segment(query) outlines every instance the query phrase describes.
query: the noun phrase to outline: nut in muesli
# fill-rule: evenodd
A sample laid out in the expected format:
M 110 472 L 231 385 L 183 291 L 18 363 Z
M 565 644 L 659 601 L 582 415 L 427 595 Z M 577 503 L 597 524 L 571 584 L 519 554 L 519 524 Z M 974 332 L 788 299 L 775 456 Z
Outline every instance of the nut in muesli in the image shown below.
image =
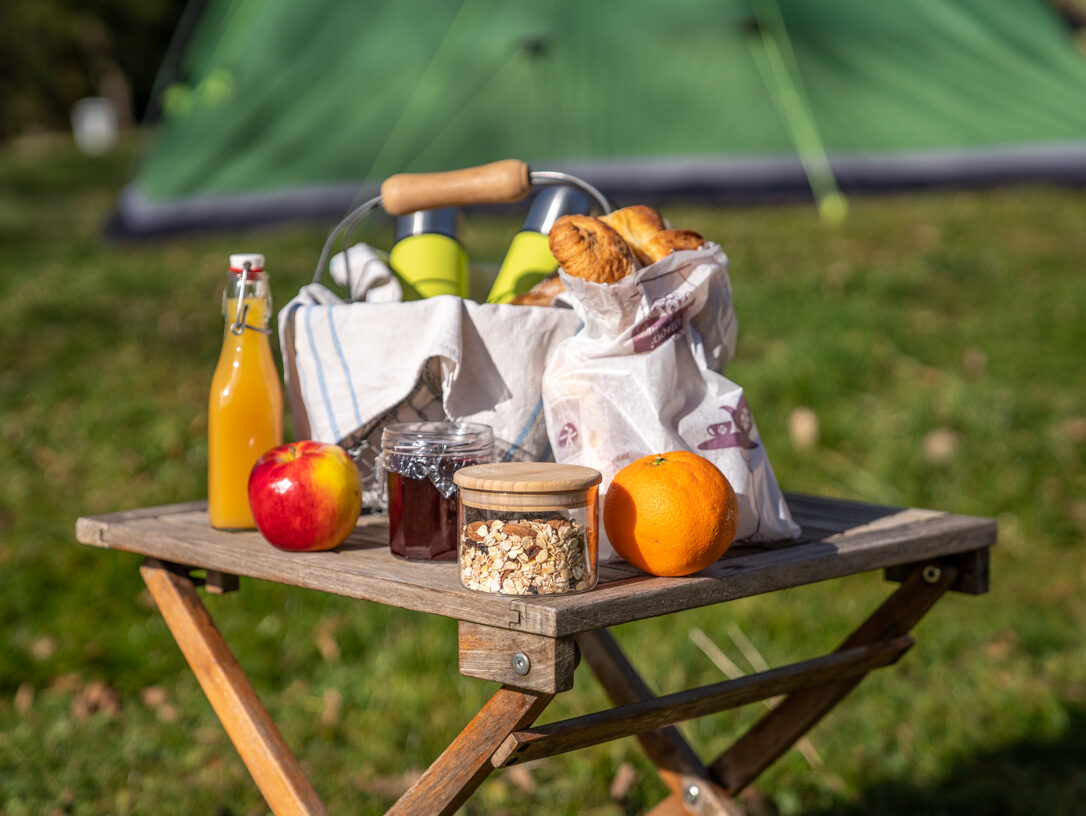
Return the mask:
M 553 594 L 588 589 L 592 584 L 593 577 L 588 561 L 586 529 L 584 525 L 565 518 L 529 519 L 474 521 L 461 529 L 459 564 L 461 582 L 468 589 L 511 595 Z

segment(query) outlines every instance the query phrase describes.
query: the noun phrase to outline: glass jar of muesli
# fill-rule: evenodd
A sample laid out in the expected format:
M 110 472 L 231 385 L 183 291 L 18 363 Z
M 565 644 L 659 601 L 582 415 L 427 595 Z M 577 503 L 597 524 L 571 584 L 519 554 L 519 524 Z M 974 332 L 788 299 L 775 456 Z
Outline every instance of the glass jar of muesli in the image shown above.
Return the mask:
M 469 589 L 506 595 L 538 595 L 577 592 L 593 588 L 597 580 L 598 548 L 598 487 L 602 479 L 600 472 L 587 467 L 549 463 L 494 463 L 466 467 L 453 474 L 459 490 L 459 516 L 458 561 L 461 584 Z

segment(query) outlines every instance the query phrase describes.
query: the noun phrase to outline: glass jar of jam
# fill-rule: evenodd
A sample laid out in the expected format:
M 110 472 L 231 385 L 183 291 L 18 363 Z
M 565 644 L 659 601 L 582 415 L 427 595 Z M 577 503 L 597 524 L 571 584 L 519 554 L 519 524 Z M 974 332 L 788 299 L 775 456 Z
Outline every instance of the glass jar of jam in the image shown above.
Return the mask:
M 490 462 L 493 456 L 493 433 L 490 426 L 476 423 L 419 422 L 394 424 L 386 427 L 382 435 L 381 465 L 387 476 L 390 548 L 393 555 L 412 560 L 455 560 L 457 551 L 457 489 L 453 479 L 454 473 L 464 467 Z
M 597 582 L 598 552 L 598 487 L 602 479 L 600 472 L 588 467 L 550 463 L 496 463 L 463 468 L 453 475 L 460 492 L 458 561 L 461 584 L 468 589 L 507 595 L 538 595 L 577 592 L 593 588 Z

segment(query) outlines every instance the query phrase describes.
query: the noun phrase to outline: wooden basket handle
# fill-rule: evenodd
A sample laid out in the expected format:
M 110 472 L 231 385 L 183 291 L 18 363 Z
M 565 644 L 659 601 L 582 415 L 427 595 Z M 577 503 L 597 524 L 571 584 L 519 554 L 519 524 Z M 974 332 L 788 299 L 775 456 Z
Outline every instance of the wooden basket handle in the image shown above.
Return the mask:
M 507 159 L 479 166 L 453 171 L 413 174 L 397 174 L 386 179 L 381 186 L 381 205 L 388 214 L 395 216 L 404 215 L 425 209 L 476 204 L 516 202 L 526 197 L 531 189 L 529 166 L 521 160 Z

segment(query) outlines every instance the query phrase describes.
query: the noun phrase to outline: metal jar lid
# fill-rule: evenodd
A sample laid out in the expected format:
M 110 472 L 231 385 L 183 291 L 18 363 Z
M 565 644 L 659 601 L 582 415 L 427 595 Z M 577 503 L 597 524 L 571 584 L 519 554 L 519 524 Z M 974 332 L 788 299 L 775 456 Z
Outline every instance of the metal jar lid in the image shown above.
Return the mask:
M 399 423 L 386 426 L 382 434 L 382 451 L 386 456 L 395 455 L 422 458 L 458 457 L 491 452 L 494 432 L 490 426 L 478 423 L 439 421 L 418 422 Z

